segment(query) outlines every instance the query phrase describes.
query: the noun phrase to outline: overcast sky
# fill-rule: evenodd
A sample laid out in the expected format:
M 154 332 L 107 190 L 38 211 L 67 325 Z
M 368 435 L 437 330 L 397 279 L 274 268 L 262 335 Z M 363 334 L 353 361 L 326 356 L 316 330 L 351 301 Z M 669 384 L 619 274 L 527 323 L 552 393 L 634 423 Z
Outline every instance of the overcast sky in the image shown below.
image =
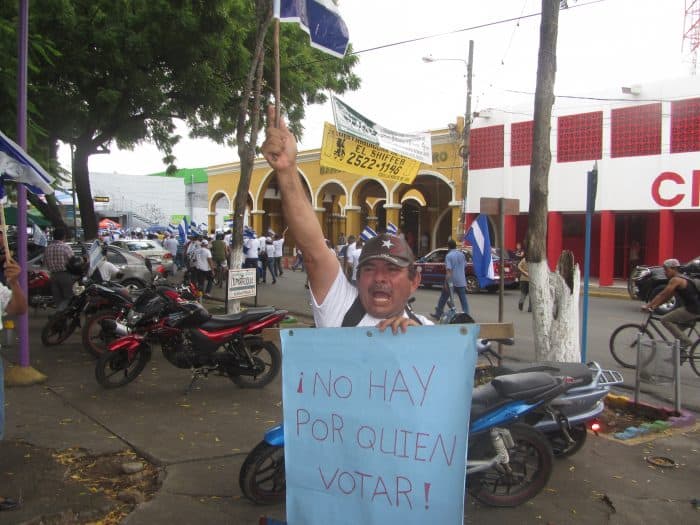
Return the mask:
M 360 59 L 355 72 L 363 80 L 359 91 L 343 94 L 341 98 L 364 115 L 385 127 L 404 132 L 442 129 L 464 114 L 466 97 L 466 62 L 469 39 L 474 40 L 474 56 L 472 110 L 499 108 L 509 110 L 531 107 L 535 88 L 540 16 L 524 17 L 540 12 L 539 0 L 340 0 L 340 11 L 349 29 L 352 44 Z M 686 76 L 690 73 L 689 54 L 682 48 L 684 27 L 684 0 L 568 0 L 572 8 L 560 12 L 555 94 L 575 96 L 613 87 Z M 163 171 L 162 154 L 149 144 L 141 144 L 132 151 L 118 151 L 115 145 L 110 155 L 93 155 L 90 159 L 90 171 L 144 174 Z M 178 130 L 183 138 L 175 150 L 178 168 L 205 167 L 237 160 L 236 151 L 207 141 L 188 139 L 186 127 Z M 323 122 L 333 120 L 330 105 L 308 107 L 301 149 L 320 147 Z M 66 168 L 70 166 L 68 148 L 61 148 L 60 160 Z M 463 59 L 425 63 L 421 58 L 429 55 L 435 58 Z M 520 17 L 517 21 L 499 22 Z

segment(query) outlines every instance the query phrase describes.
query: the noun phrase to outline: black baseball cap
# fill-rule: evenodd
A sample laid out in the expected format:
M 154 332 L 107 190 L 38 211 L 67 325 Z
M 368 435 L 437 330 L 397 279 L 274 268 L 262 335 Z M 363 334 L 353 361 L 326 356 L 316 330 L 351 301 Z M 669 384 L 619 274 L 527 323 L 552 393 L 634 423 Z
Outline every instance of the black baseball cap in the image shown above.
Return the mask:
M 401 237 L 385 233 L 374 237 L 365 243 L 359 258 L 358 265 L 360 266 L 366 262 L 373 259 L 381 259 L 401 267 L 407 267 L 412 264 L 415 260 L 414 254 L 405 240 Z

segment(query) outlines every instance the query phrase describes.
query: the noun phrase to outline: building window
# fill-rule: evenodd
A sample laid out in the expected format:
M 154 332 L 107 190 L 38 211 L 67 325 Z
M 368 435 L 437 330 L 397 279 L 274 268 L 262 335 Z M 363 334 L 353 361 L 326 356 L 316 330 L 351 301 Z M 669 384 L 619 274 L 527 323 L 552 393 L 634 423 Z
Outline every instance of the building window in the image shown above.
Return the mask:
M 504 165 L 504 125 L 500 125 L 471 129 L 470 144 L 469 169 L 475 169 L 502 168 Z
M 671 102 L 671 153 L 677 153 L 695 151 L 700 151 L 700 98 L 683 100 Z
M 613 109 L 611 113 L 611 158 L 650 155 L 659 155 L 661 151 L 661 103 L 652 104 Z
M 602 111 L 558 117 L 557 162 L 568 162 L 602 159 Z
M 528 121 L 524 122 L 511 124 L 511 157 L 510 166 L 525 166 L 530 164 L 532 155 L 532 145 L 533 139 L 534 121 Z

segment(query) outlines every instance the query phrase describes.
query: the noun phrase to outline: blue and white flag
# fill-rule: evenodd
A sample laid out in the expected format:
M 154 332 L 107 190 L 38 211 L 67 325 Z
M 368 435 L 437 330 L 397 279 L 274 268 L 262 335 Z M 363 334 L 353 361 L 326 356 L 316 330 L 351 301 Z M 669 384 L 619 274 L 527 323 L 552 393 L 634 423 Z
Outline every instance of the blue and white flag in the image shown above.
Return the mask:
M 35 194 L 50 194 L 54 191 L 51 184 L 54 180 L 47 172 L 18 145 L 0 131 L 0 198 L 4 197 L 4 182 L 8 180 L 25 184 L 28 190 Z
M 375 231 L 367 225 L 360 234 L 360 238 L 364 241 L 366 242 L 377 235 Z
M 178 235 L 180 244 L 184 244 L 187 242 L 188 226 L 186 217 L 183 217 L 180 222 L 178 226 Z
M 493 262 L 491 252 L 491 245 L 488 224 L 488 216 L 481 214 L 473 221 L 465 237 L 468 242 L 472 245 L 472 252 L 474 271 L 479 282 L 480 286 L 484 287 L 492 284 L 495 277 Z
M 93 272 L 96 270 L 97 266 L 100 261 L 102 257 L 102 250 L 99 241 L 95 240 L 91 245 L 88 251 L 88 257 L 89 263 L 88 276 L 92 276 Z
M 386 226 L 386 232 L 392 235 L 396 235 L 398 232 L 398 227 L 394 224 L 390 222 L 388 222 Z
M 32 240 L 34 244 L 40 246 L 45 247 L 49 244 L 46 236 L 39 226 L 35 224 L 33 224 Z
M 340 58 L 344 57 L 349 41 L 349 35 L 347 27 L 340 15 L 335 0 L 273 0 L 273 16 L 283 22 L 296 22 L 303 30 L 309 34 L 312 46 L 324 52 Z
M 243 236 L 244 238 L 253 239 L 257 237 L 257 236 L 254 230 L 247 225 L 244 225 Z
M 177 226 L 176 226 L 172 224 L 168 224 L 166 228 L 167 233 L 168 233 L 172 235 L 177 231 Z

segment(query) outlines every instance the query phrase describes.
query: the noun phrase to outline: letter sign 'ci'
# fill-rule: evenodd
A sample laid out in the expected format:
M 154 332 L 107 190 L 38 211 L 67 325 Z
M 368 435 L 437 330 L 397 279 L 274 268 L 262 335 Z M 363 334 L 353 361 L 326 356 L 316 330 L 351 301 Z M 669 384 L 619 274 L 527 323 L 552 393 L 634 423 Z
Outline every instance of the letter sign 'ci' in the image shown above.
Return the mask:
M 659 206 L 666 207 L 672 207 L 680 203 L 686 195 L 683 193 L 677 193 L 673 196 L 669 198 L 662 197 L 660 190 L 662 183 L 667 182 L 672 182 L 678 185 L 684 185 L 685 181 L 682 176 L 674 172 L 663 172 L 653 182 L 651 190 L 652 197 Z

